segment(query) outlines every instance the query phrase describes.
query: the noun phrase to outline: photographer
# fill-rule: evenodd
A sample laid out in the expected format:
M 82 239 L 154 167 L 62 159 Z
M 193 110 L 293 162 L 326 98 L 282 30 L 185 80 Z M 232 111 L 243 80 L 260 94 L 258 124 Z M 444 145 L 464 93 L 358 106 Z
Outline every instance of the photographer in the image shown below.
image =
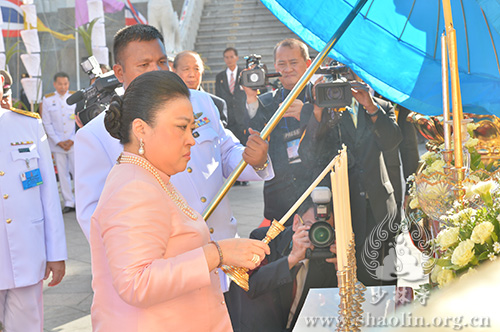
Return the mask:
M 122 84 L 118 80 L 108 65 L 98 63 L 97 59 L 93 55 L 80 64 L 82 68 L 89 76 L 90 80 L 90 86 L 77 92 L 66 101 L 70 105 L 76 104 L 75 113 L 75 118 L 77 127 L 76 131 L 88 123 L 107 108 L 110 102 L 112 97 L 115 93 L 121 95 L 124 93 L 120 88 Z
M 385 231 L 392 230 L 396 227 L 393 223 L 396 213 L 396 205 L 393 188 L 389 179 L 382 152 L 391 151 L 398 146 L 402 138 L 392 106 L 389 102 L 370 96 L 368 85 L 354 74 L 355 81 L 351 81 L 352 103 L 346 106 L 337 124 L 333 126 L 328 126 L 329 113 L 322 107 L 314 105 L 313 116 L 310 116 L 299 150 L 300 157 L 307 163 L 313 163 L 316 168 L 312 175 L 317 175 L 338 152 L 343 143 L 347 146 L 349 169 L 349 185 L 352 221 L 356 244 L 356 256 L 358 264 L 358 279 L 368 286 L 394 282 L 386 275 L 395 272 L 393 263 L 383 267 L 384 259 L 388 255 L 389 245 L 393 238 L 382 239 L 379 231 L 374 231 L 375 227 L 380 227 Z M 366 259 L 366 252 L 377 259 Z M 383 241 L 382 247 L 379 247 L 377 241 Z
M 271 252 L 266 257 L 258 268 L 250 272 L 248 294 L 241 290 L 241 306 L 240 331 L 292 331 L 310 288 L 337 287 L 336 266 L 337 258 L 316 258 L 306 259 L 306 249 L 313 249 L 309 236 L 309 229 L 318 221 L 316 217 L 318 207 L 311 198 L 307 198 L 298 210 L 293 219 L 293 225 L 288 227 L 269 243 Z M 255 239 L 263 239 L 269 227 L 256 229 L 251 233 L 250 238 Z M 337 252 L 334 244 L 328 247 L 332 254 Z M 327 219 L 329 225 L 333 225 L 333 218 L 331 213 Z M 331 191 L 328 204 L 331 208 Z
M 300 196 L 311 182 L 308 171 L 304 169 L 305 165 L 301 160 L 298 154 L 298 146 L 304 130 L 300 126 L 303 108 L 308 107 L 312 109 L 312 105 L 304 106 L 307 101 L 305 88 L 292 104 L 271 134 L 269 142 L 269 154 L 273 162 L 275 177 L 271 180 L 265 182 L 264 189 L 264 217 L 270 221 L 274 219 L 279 220 Z M 280 79 L 283 87 L 273 92 L 269 92 L 259 96 L 257 90 L 246 87 L 244 89 L 247 96 L 247 127 L 261 131 L 304 73 L 311 62 L 306 44 L 296 39 L 285 39 L 276 45 L 274 51 L 274 65 L 277 72 L 281 74 Z M 285 225 L 291 225 L 290 219 Z

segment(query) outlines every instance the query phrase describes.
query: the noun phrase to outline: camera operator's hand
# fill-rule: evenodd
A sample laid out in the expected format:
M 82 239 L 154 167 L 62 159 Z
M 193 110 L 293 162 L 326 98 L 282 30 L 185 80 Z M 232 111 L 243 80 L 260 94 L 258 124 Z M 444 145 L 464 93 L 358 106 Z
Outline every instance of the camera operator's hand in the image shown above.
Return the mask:
M 328 258 L 327 257 L 326 262 L 335 264 L 335 269 L 338 270 L 337 258 L 336 254 L 337 254 L 336 244 L 332 244 L 330 247 L 330 252 L 334 254 L 336 256 L 332 258 Z
M 294 266 L 299 262 L 305 258 L 306 251 L 308 248 L 313 249 L 313 246 L 310 241 L 309 237 L 309 233 L 310 225 L 300 225 L 297 229 L 292 238 L 292 250 L 288 257 L 289 268 L 291 269 Z
M 300 121 L 300 116 L 302 108 L 304 104 L 301 100 L 297 99 L 295 99 L 290 106 L 284 115 L 284 117 L 292 117 Z M 281 105 L 283 103 L 280 103 L 280 107 Z
M 241 86 L 246 94 L 247 98 L 246 104 L 251 104 L 257 102 L 258 100 L 257 95 L 258 97 L 258 90 L 246 87 L 242 85 Z
M 376 113 L 378 109 L 369 92 L 368 86 L 363 82 L 356 81 L 354 82 L 350 82 L 351 86 L 352 96 L 357 100 L 360 105 L 362 105 L 369 114 L 373 114 Z
M 314 105 L 313 112 L 314 116 L 317 121 L 317 122 L 321 122 L 322 118 L 323 111 L 323 107 L 317 106 L 315 102 L 312 104 Z M 320 76 L 314 83 L 314 85 L 312 89 L 312 95 L 314 102 L 316 99 L 316 85 L 320 83 L 323 83 L 325 80 L 324 76 Z
M 268 142 L 262 139 L 259 132 L 249 128 L 250 137 L 249 135 L 242 157 L 246 162 L 253 167 L 261 169 L 265 164 L 267 160 L 268 156 Z

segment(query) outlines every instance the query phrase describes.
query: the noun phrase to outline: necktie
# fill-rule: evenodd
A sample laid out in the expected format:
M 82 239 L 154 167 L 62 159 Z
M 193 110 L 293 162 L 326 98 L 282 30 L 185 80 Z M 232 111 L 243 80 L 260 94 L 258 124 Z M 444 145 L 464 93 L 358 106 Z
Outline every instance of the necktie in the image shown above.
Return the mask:
M 357 128 L 357 122 L 358 110 L 359 106 L 356 100 L 353 97 L 353 101 L 350 107 L 347 108 L 352 118 L 355 128 Z
M 229 89 L 231 94 L 235 93 L 234 92 L 235 82 L 234 75 L 232 72 L 230 75 Z

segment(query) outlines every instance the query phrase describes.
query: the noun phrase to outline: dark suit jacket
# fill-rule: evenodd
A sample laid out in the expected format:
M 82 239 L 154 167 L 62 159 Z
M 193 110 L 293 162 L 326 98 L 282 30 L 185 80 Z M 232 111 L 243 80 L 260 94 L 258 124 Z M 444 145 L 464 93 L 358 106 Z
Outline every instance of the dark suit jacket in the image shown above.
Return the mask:
M 388 151 L 384 151 L 384 157 L 390 180 L 394 188 L 396 201 L 400 207 L 403 197 L 402 185 L 411 174 L 415 173 L 418 167 L 419 157 L 416 128 L 413 124 L 407 121 L 407 117 L 410 112 L 407 108 L 397 105 L 398 114 L 397 118 L 397 122 L 402 134 L 402 140 L 397 149 L 395 149 Z M 401 162 L 403 167 L 403 172 L 404 180 L 401 179 Z
M 216 90 L 215 94 L 226 102 L 227 106 L 227 113 L 228 117 L 227 128 L 232 131 L 242 144 L 245 144 L 248 137 L 248 133 L 244 119 L 246 107 L 246 93 L 242 90 L 239 79 L 242 69 L 238 66 L 237 77 L 235 83 L 234 94 L 231 94 L 229 88 L 229 84 L 227 79 L 226 70 L 219 73 L 216 76 L 215 86 Z
M 288 227 L 273 240 L 269 244 L 271 251 L 259 268 L 251 273 L 249 280 L 249 293 L 242 291 L 241 302 L 241 313 L 240 332 L 258 331 L 260 332 L 285 331 L 291 306 L 293 301 L 292 294 L 296 269 L 289 270 L 287 258 L 291 250 L 293 232 L 292 227 Z M 303 305 L 309 289 L 314 288 L 337 287 L 337 282 L 335 266 L 322 260 L 309 260 L 309 267 L 304 287 L 290 330 L 293 328 Z M 268 228 L 257 228 L 251 233 L 250 238 L 263 239 Z
M 314 161 L 321 165 L 314 173 L 318 174 L 336 154 L 344 143 L 347 147 L 349 170 L 349 184 L 352 222 L 358 253 L 372 229 L 388 215 L 394 215 L 396 211 L 396 202 L 393 194 L 394 190 L 388 175 L 382 152 L 392 151 L 397 148 L 402 139 L 400 130 L 397 125 L 393 107 L 387 102 L 377 98 L 373 99 L 383 108 L 379 112 L 376 122 L 373 123 L 363 107 L 359 108 L 357 119 L 357 127 L 355 127 L 349 112 L 343 112 L 339 124 L 331 128 L 325 128 L 323 120 L 320 125 L 313 116 L 307 117 L 306 133 L 303 138 L 299 152 L 302 159 L 309 163 Z M 371 211 L 372 216 L 367 214 L 367 203 Z
M 269 148 L 268 153 L 272 161 L 275 175 L 273 179 L 264 182 L 264 215 L 266 219 L 271 220 L 275 219 L 280 220 L 303 193 L 311 183 L 309 167 L 316 162 L 307 163 L 301 162 L 299 158 L 295 163 L 290 163 L 288 152 L 291 137 L 295 143 L 299 141 L 303 131 L 300 121 L 292 117 L 284 117 L 283 116 L 269 136 Z M 262 94 L 258 96 L 259 107 L 254 117 L 250 120 L 247 112 L 248 127 L 261 131 L 279 108 L 279 104 L 285 100 L 290 91 L 282 88 L 275 91 Z M 306 89 L 304 89 L 297 98 L 303 102 L 307 102 Z M 301 114 L 304 112 L 305 108 L 309 109 L 311 105 L 306 103 L 303 107 Z M 290 221 L 288 221 L 286 226 L 290 225 Z

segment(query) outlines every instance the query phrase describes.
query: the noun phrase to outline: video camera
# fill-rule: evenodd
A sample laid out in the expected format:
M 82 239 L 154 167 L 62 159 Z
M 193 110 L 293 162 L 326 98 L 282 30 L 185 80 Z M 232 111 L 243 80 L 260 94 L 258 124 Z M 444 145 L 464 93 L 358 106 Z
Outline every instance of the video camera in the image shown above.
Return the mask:
M 79 90 L 67 99 L 67 104 L 72 105 L 81 101 L 84 100 L 84 104 L 82 109 L 76 111 L 83 125 L 87 124 L 89 122 L 103 111 L 104 111 L 110 102 L 116 88 L 122 85 L 115 76 L 113 70 L 103 75 L 99 64 L 95 57 L 91 56 L 85 61 L 81 63 L 81 67 L 89 76 L 91 80 L 96 78 L 95 82 L 87 88 Z
M 314 246 L 314 250 L 307 248 L 305 257 L 311 259 L 320 259 L 333 258 L 334 254 L 330 251 L 330 247 L 335 241 L 335 232 L 332 226 L 327 222 L 330 218 L 332 212 L 331 207 L 332 201 L 331 197 L 332 193 L 328 187 L 317 187 L 312 191 L 311 196 L 314 206 L 314 210 L 316 222 L 311 227 L 309 230 L 309 239 Z
M 326 82 L 317 84 L 315 86 L 315 102 L 317 106 L 328 108 L 341 108 L 350 105 L 352 102 L 351 84 L 348 82 L 354 80 L 354 76 L 350 68 L 335 61 L 334 61 L 327 67 L 320 67 L 316 72 L 316 74 L 324 75 Z
M 243 86 L 254 89 L 263 88 L 269 83 L 269 78 L 272 78 L 282 76 L 278 73 L 267 73 L 266 67 L 260 61 L 262 56 L 254 54 L 245 57 L 246 63 L 246 68 L 250 68 L 254 66 L 253 68 L 241 72 L 241 80 L 240 82 Z

